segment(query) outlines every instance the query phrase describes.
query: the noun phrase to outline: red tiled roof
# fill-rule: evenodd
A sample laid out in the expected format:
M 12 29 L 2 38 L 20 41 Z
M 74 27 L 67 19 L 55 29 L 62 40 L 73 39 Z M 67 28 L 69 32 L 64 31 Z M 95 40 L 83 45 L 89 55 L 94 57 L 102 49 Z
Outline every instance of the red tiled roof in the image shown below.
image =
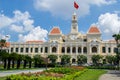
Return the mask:
M 50 34 L 61 34 L 61 32 L 59 28 L 58 27 L 54 27 L 50 32 Z
M 109 40 L 109 42 L 117 42 L 114 40 Z
M 43 41 L 38 41 L 34 40 L 32 41 L 28 41 L 25 43 L 43 43 Z
M 6 42 L 5 46 L 8 47 L 10 46 L 10 42 Z
M 0 44 L 3 44 L 3 47 L 9 47 L 10 46 L 10 42 L 6 42 L 5 44 L 1 43 Z
M 98 27 L 94 26 L 91 26 L 88 32 L 89 33 L 100 33 L 100 29 L 99 31 Z

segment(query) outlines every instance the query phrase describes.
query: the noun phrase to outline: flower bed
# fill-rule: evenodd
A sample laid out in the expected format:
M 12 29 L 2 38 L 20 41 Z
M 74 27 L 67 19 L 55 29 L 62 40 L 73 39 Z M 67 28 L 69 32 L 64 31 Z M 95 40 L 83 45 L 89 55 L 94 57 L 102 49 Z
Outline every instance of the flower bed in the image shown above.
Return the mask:
M 7 80 L 72 80 L 76 77 L 80 75 L 86 71 L 88 70 L 86 69 L 85 69 L 82 67 L 67 67 L 69 68 L 65 67 L 61 67 L 63 68 L 56 68 L 41 72 L 31 73 L 24 73 L 17 75 L 12 75 L 8 77 L 7 76 Z

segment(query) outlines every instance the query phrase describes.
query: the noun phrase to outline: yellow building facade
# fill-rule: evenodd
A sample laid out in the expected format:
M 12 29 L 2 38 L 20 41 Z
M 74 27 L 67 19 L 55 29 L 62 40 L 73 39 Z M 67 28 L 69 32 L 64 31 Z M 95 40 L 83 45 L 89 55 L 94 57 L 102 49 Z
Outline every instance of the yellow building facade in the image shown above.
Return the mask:
M 42 55 L 40 56 L 46 57 L 51 54 L 57 55 L 58 56 L 58 60 L 56 61 L 60 62 L 61 61 L 60 56 L 63 55 L 70 55 L 71 57 L 71 62 L 73 63 L 77 61 L 77 55 L 85 55 L 87 57 L 88 61 L 88 63 L 91 63 L 91 56 L 93 55 L 97 55 L 97 54 L 105 56 L 108 55 L 115 55 L 116 46 L 116 42 L 113 40 L 108 40 L 106 41 L 102 40 L 101 35 L 102 35 L 100 29 L 96 26 L 90 26 L 86 34 L 83 34 L 78 31 L 78 22 L 76 13 L 75 12 L 72 16 L 71 29 L 70 33 L 66 35 L 62 34 L 62 32 L 59 27 L 53 27 L 51 31 L 50 31 L 48 35 L 49 39 L 47 42 L 39 41 L 35 41 L 19 42 L 12 42 L 10 45 L 9 50 L 10 54 L 11 52 L 15 52 L 19 54 L 21 54 L 33 56 L 37 54 Z

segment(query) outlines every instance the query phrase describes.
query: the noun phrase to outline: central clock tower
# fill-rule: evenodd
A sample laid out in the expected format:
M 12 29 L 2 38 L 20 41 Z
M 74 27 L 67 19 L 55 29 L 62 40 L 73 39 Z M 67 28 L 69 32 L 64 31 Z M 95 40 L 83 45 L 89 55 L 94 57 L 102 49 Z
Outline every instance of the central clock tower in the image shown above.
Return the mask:
M 71 29 L 71 33 L 78 33 L 78 27 L 77 16 L 75 12 L 74 13 L 72 16 L 72 20 Z

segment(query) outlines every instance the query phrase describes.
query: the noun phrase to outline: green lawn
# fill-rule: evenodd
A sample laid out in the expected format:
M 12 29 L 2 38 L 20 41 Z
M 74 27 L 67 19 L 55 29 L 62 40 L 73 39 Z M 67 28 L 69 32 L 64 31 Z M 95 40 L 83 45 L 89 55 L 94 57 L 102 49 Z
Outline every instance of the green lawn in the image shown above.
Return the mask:
M 103 74 L 107 72 L 103 70 L 92 69 L 88 69 L 88 71 L 87 71 L 79 76 L 80 77 L 78 77 L 73 80 L 98 80 L 98 78 Z
M 0 77 L 0 80 L 5 80 L 7 78 L 3 77 Z

